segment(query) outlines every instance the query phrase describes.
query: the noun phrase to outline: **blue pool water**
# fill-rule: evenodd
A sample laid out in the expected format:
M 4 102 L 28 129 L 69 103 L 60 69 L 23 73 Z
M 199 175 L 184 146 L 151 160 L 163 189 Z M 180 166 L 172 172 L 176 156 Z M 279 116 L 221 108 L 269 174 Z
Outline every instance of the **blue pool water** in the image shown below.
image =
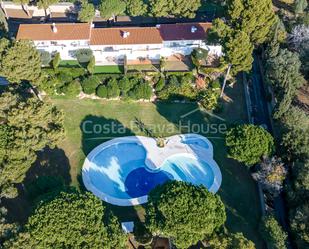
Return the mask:
M 125 199 L 141 197 L 146 195 L 156 186 L 172 179 L 190 182 L 197 185 L 203 184 L 207 189 L 214 183 L 214 174 L 210 166 L 204 161 L 193 158 L 183 155 L 178 155 L 170 157 L 164 162 L 159 171 L 152 171 L 145 166 L 145 162 L 146 152 L 143 146 L 134 142 L 132 143 L 125 143 L 113 144 L 98 153 L 92 160 L 93 164 L 88 173 L 92 183 L 95 188 L 109 196 L 121 199 Z

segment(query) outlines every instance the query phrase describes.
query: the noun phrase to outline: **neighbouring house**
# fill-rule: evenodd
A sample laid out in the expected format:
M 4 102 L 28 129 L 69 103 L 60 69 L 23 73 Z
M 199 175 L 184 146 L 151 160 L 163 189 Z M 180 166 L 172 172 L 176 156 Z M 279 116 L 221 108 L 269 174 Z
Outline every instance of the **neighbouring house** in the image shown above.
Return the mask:
M 217 46 L 207 45 L 207 30 L 211 27 L 211 23 L 198 23 L 166 24 L 158 25 L 155 27 L 131 27 L 95 28 L 93 25 L 84 23 L 56 23 L 51 24 L 21 24 L 17 34 L 17 39 L 26 39 L 33 40 L 37 49 L 47 51 L 52 54 L 59 52 L 62 60 L 72 60 L 76 59 L 75 54 L 77 50 L 87 48 L 92 50 L 95 57 L 96 65 L 121 65 L 125 63 L 138 64 L 159 64 L 162 57 L 167 58 L 175 57 L 180 60 L 191 53 L 194 48 L 203 48 L 208 50 L 210 54 L 221 56 L 222 51 L 221 46 Z

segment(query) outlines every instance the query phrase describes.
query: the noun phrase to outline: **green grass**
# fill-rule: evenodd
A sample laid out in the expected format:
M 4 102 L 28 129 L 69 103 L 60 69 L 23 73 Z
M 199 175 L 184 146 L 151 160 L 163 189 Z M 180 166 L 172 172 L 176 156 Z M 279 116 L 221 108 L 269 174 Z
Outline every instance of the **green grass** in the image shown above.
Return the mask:
M 109 65 L 111 66 L 95 66 L 95 72 L 96 74 L 103 73 L 123 73 L 123 66 L 113 65 Z
M 81 67 L 77 60 L 62 60 L 59 65 L 61 67 Z
M 66 138 L 60 146 L 64 151 L 69 160 L 71 166 L 70 173 L 72 181 L 72 185 L 78 186 L 81 182 L 80 171 L 86 155 L 97 145 L 113 137 L 129 135 L 145 135 L 138 128 L 133 125 L 135 117 L 143 121 L 148 128 L 152 128 L 154 134 L 158 136 L 168 136 L 179 133 L 184 133 L 188 132 L 187 128 L 178 124 L 187 124 L 190 122 L 193 124 L 203 125 L 204 129 L 201 133 L 206 136 L 213 142 L 215 155 L 215 159 L 221 168 L 223 179 L 221 188 L 218 192 L 225 204 L 228 217 L 226 224 L 229 229 L 234 232 L 242 232 L 250 239 L 256 243 L 257 248 L 261 248 L 261 240 L 257 232 L 260 215 L 259 199 L 256 185 L 252 179 L 247 169 L 233 160 L 227 158 L 227 153 L 224 141 L 224 135 L 207 131 L 207 124 L 226 125 L 237 123 L 243 123 L 246 119 L 246 113 L 244 107 L 243 89 L 241 83 L 232 89 L 228 88 L 226 92 L 230 98 L 224 103 L 224 110 L 219 116 L 227 120 L 224 122 L 210 116 L 197 108 L 197 104 L 165 103 L 139 103 L 115 101 L 65 99 L 57 98 L 51 100 L 65 112 L 65 118 Z M 144 206 L 126 207 L 118 207 L 110 205 L 113 210 L 122 221 L 144 219 Z M 116 133 L 110 132 L 103 132 L 96 134 L 86 134 L 93 129 L 95 124 L 114 124 L 115 127 L 121 127 L 120 132 Z M 184 118 L 180 116 L 197 109 L 197 111 Z M 82 133 L 82 128 L 87 120 L 86 131 Z

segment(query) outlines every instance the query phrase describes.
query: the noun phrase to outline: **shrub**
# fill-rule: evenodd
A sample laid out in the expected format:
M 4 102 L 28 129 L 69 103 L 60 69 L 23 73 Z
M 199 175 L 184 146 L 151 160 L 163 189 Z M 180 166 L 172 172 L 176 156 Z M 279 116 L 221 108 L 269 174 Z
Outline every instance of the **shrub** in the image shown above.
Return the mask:
M 96 91 L 96 95 L 101 98 L 107 98 L 107 87 L 104 85 L 99 85 Z
M 140 99 L 150 99 L 150 98 L 152 95 L 152 89 L 148 82 L 143 82 L 145 83 L 141 83 L 135 86 L 133 90 L 129 92 L 130 97 L 137 100 Z
M 87 66 L 87 69 L 90 74 L 93 74 L 95 71 L 95 58 L 96 57 L 92 56 Z
M 121 95 L 124 96 L 126 95 L 128 91 L 132 88 L 132 84 L 135 82 L 131 81 L 128 77 L 123 77 L 119 82 L 119 88 L 121 91 Z
M 116 79 L 110 79 L 107 84 L 107 97 L 110 98 L 115 98 L 119 96 L 120 94 L 120 90 L 118 86 L 117 81 Z
M 251 125 L 245 124 L 247 125 L 239 125 L 229 130 L 226 135 L 226 145 L 228 146 L 229 152 L 228 156 L 240 162 L 244 163 L 248 166 L 252 166 L 253 164 L 258 163 L 263 156 L 270 156 L 274 149 L 274 142 L 273 138 L 270 133 L 263 128 L 259 126 Z
M 266 215 L 262 220 L 260 226 L 260 231 L 262 236 L 268 243 L 270 249 L 286 249 L 286 244 L 285 244 L 287 236 L 287 234 L 283 231 L 281 227 L 273 215 Z
M 68 72 L 64 71 L 61 71 L 57 74 L 56 75 L 57 78 L 62 84 L 70 82 L 74 79 L 73 78 Z
M 100 83 L 100 80 L 95 76 L 89 76 L 91 77 L 84 78 L 81 83 L 83 91 L 86 94 L 91 94 L 95 93 L 96 89 Z
M 72 82 L 68 83 L 61 87 L 61 92 L 68 96 L 72 97 L 76 97 L 81 91 L 81 86 L 79 81 L 77 80 L 73 80 Z
M 155 90 L 158 92 L 162 90 L 164 88 L 165 84 L 165 80 L 162 76 L 158 81 L 155 86 Z
M 93 56 L 93 53 L 91 49 L 80 49 L 76 51 L 75 55 L 79 63 L 86 63 L 90 61 Z
M 218 103 L 219 93 L 211 89 L 206 89 L 206 90 L 202 92 L 202 100 L 200 102 L 203 107 L 208 110 L 213 110 L 217 107 Z
M 52 61 L 52 65 L 54 69 L 57 69 L 61 61 L 60 53 L 58 53 L 60 52 L 56 53 Z
M 45 51 L 39 51 L 41 60 L 43 66 L 49 66 L 49 65 L 51 61 L 51 54 L 49 52 Z
M 210 84 L 210 87 L 215 90 L 217 90 L 221 88 L 221 86 L 219 80 L 214 80 L 216 81 L 212 81 Z

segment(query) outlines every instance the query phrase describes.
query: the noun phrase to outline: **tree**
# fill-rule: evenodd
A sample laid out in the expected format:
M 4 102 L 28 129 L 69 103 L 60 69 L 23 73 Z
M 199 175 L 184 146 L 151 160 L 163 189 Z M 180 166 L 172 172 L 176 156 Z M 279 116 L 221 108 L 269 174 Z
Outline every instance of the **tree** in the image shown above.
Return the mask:
M 126 3 L 122 0 L 102 0 L 101 4 L 99 8 L 101 17 L 104 18 L 108 19 L 112 17 L 114 20 L 116 16 L 124 13 L 126 8 Z
M 96 91 L 96 95 L 101 98 L 107 98 L 107 89 L 105 85 L 99 85 Z
M 92 56 L 87 66 L 87 69 L 90 74 L 93 74 L 95 71 L 95 56 Z
M 197 9 L 201 6 L 201 0 L 193 0 L 189 1 L 177 0 L 150 0 L 149 2 L 149 6 L 150 12 L 153 16 L 158 17 L 168 17 L 166 16 L 183 17 L 194 18 L 196 14 Z
M 36 208 L 33 215 L 29 219 L 22 233 L 21 232 L 13 244 L 13 248 L 102 248 L 125 248 L 126 237 L 122 232 L 120 225 L 116 217 L 110 213 L 108 213 L 100 200 L 90 193 L 80 193 L 73 190 L 68 192 L 61 192 L 55 199 L 44 202 Z
M 253 242 L 244 237 L 242 233 L 238 233 L 234 234 L 233 233 L 230 233 L 226 234 L 221 234 L 217 235 L 217 234 L 212 235 L 210 239 L 206 240 L 207 244 L 209 245 L 210 249 L 255 249 L 255 246 Z
M 178 181 L 169 181 L 162 185 L 159 185 L 150 192 L 148 198 L 148 203 L 146 207 L 146 226 L 153 234 L 167 236 L 173 238 L 173 241 L 177 248 L 187 248 L 191 245 L 196 243 L 200 240 L 211 234 L 218 228 L 222 226 L 226 219 L 225 208 L 219 196 L 211 193 L 203 186 L 196 186 L 189 183 Z
M 42 64 L 39 52 L 37 51 L 32 42 L 25 40 L 21 40 L 19 41 L 15 41 L 12 45 L 2 57 L 1 66 L 1 74 L 9 80 L 9 81 L 19 83 L 24 80 L 35 83 L 41 78 L 41 66 Z
M 64 130 L 63 125 L 62 113 L 49 103 L 40 101 L 36 98 L 30 96 L 26 98 L 14 89 L 10 89 L 0 95 L 0 118 L 5 120 L 5 129 L 1 128 L 2 135 L 5 134 L 6 142 L 0 142 L 0 154 L 2 159 L 0 162 L 0 187 L 1 197 L 13 198 L 18 194 L 14 184 L 22 182 L 28 170 L 37 157 L 36 152 L 42 150 L 47 146 L 54 147 L 63 137 Z
M 1 33 L 0 37 L 3 37 L 5 33 L 6 34 L 9 30 L 8 29 L 8 24 L 5 13 L 4 12 L 1 7 L 0 12 L 0 35 Z
M 41 60 L 43 66 L 48 66 L 50 64 L 51 60 L 51 54 L 47 51 L 39 51 Z
M 253 173 L 252 175 L 254 179 L 260 183 L 263 189 L 271 194 L 275 197 L 279 195 L 282 190 L 283 186 L 283 181 L 285 180 L 287 173 L 287 168 L 282 162 L 280 158 L 273 157 L 271 158 L 264 158 L 260 164 L 258 166 L 257 172 Z
M 142 0 L 128 0 L 127 3 L 126 10 L 128 14 L 128 15 L 133 16 L 142 16 L 146 14 L 147 10 L 147 5 L 143 3 L 145 2 Z
M 13 0 L 13 2 L 17 4 L 21 4 L 23 10 L 26 12 L 27 16 L 30 16 L 30 11 L 29 13 L 28 5 L 30 1 L 28 0 Z
M 294 10 L 295 14 L 303 14 L 305 9 L 307 8 L 308 4 L 307 0 L 295 0 L 294 3 Z
M 52 5 L 58 3 L 59 0 L 37 0 L 37 5 L 41 10 L 43 7 L 45 14 L 46 18 L 48 14 L 47 15 L 47 10 L 51 4 Z
M 309 45 L 306 44 L 309 42 L 309 26 L 307 25 L 297 25 L 295 26 L 294 26 L 290 34 L 288 35 L 288 39 L 289 43 L 292 47 L 294 49 L 300 52 Z
M 230 34 L 227 39 L 223 46 L 223 48 L 225 52 L 225 61 L 232 65 L 231 70 L 232 74 L 236 75 L 239 72 L 243 71 L 247 72 L 251 70 L 253 61 L 253 57 L 252 55 L 254 47 L 253 46 L 250 42 L 249 36 L 244 32 L 240 31 L 239 33 L 238 31 Z
M 93 51 L 90 49 L 80 49 L 76 51 L 75 55 L 77 59 L 78 62 L 81 63 L 86 63 L 90 61 L 93 56 Z
M 304 79 L 300 72 L 301 63 L 298 54 L 290 51 L 286 49 L 280 49 L 278 53 L 275 57 L 269 58 L 266 65 L 266 78 L 270 84 L 274 85 L 276 95 L 279 100 L 277 110 L 275 114 L 275 118 L 280 118 L 289 108 L 297 89 L 304 84 Z
M 83 91 L 86 94 L 94 94 L 96 91 L 96 89 L 100 83 L 101 83 L 99 78 L 93 75 L 92 76 L 84 78 L 81 83 Z
M 18 228 L 17 224 L 8 222 L 6 217 L 7 213 L 7 209 L 4 207 L 0 206 L 0 241 L 3 242 L 12 238 L 17 232 Z
M 207 110 L 213 110 L 218 106 L 219 92 L 215 90 L 209 88 L 202 92 L 202 100 L 200 102 L 203 107 Z
M 80 11 L 78 13 L 78 20 L 81 22 L 88 22 L 88 23 L 92 22 L 95 15 L 95 8 L 93 4 L 91 3 L 86 2 L 88 1 L 83 1 L 81 7 Z
M 272 0 L 241 0 L 233 1 L 235 0 L 230 0 L 228 5 L 229 23 L 228 25 L 232 28 L 246 33 L 250 38 L 251 42 L 256 45 L 262 44 L 267 39 L 272 27 L 276 20 L 274 12 L 272 8 Z
M 268 242 L 268 245 L 270 249 L 286 249 L 286 244 L 287 234 L 283 231 L 281 227 L 273 215 L 266 215 L 262 220 L 260 225 L 260 229 L 262 237 Z
M 57 52 L 54 57 L 52 61 L 52 65 L 54 69 L 57 69 L 58 68 L 61 61 L 60 53 L 58 52 Z
M 152 89 L 148 82 L 144 82 L 135 86 L 129 93 L 129 94 L 132 98 L 137 100 L 142 99 L 150 99 L 152 95 Z
M 114 98 L 119 97 L 120 93 L 120 90 L 118 86 L 117 81 L 115 78 L 113 78 L 109 80 L 107 84 L 107 97 L 110 98 Z
M 307 199 L 305 203 L 303 198 L 303 204 L 302 204 L 291 211 L 290 215 L 291 227 L 292 231 L 294 234 L 296 238 L 296 242 L 300 249 L 301 248 L 308 248 L 309 244 L 309 204 Z
M 259 126 L 244 124 L 246 125 L 239 125 L 229 130 L 226 135 L 226 144 L 229 150 L 229 157 L 237 160 L 237 161 L 245 163 L 249 167 L 256 163 L 258 163 L 263 156 L 270 156 L 274 149 L 274 141 L 272 135 L 263 128 Z

